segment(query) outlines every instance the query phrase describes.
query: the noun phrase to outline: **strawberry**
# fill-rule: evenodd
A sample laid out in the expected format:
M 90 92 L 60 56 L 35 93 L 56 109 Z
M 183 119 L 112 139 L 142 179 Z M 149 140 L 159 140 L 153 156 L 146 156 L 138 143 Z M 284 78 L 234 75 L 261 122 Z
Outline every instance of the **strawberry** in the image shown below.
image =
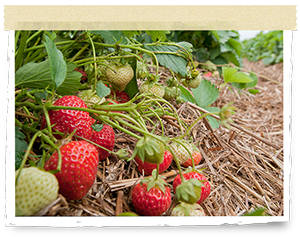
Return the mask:
M 134 207 L 138 214 L 146 216 L 159 216 L 167 211 L 171 204 L 171 193 L 170 188 L 166 186 L 167 184 L 163 178 L 159 176 L 156 180 L 154 177 L 156 176 L 156 170 L 152 171 L 152 175 L 144 179 L 133 188 L 131 198 L 132 196 L 132 203 Z
M 106 72 L 105 70 L 105 75 L 108 81 L 113 85 L 120 91 L 122 91 L 126 88 L 127 84 L 131 81 L 134 76 L 134 72 L 130 65 L 129 64 L 121 65 L 111 64 L 110 66 L 113 70 L 107 67 Z
M 92 135 L 91 141 L 111 151 L 113 150 L 115 143 L 115 133 L 113 129 L 113 128 L 106 124 L 103 124 L 102 130 L 98 131 L 93 130 Z M 108 151 L 96 146 L 98 152 L 99 158 L 100 161 L 105 160 L 110 154 Z
M 78 93 L 78 97 L 82 99 L 85 103 L 86 105 L 90 107 L 91 106 L 95 104 L 101 104 L 102 100 L 102 98 L 101 98 L 97 95 L 96 91 L 94 91 L 91 89 L 87 90 L 83 90 Z M 105 100 L 104 98 L 103 100 Z
M 36 167 L 31 167 L 27 168 L 23 168 L 20 174 L 20 170 L 15 171 L 15 178 L 19 175 L 15 189 L 15 198 L 16 216 L 30 216 L 35 214 L 55 200 L 56 200 L 58 194 L 59 186 L 58 182 L 56 178 L 53 174 L 44 171 Z
M 202 157 L 200 152 L 195 150 L 194 149 L 192 156 L 193 154 L 194 165 L 198 165 L 200 162 Z M 186 168 L 190 166 L 192 166 L 192 158 L 188 158 L 190 159 L 185 162 L 186 163 L 181 164 L 182 166 Z
M 129 96 L 125 91 L 121 91 L 115 90 L 115 94 L 114 91 L 111 90 L 111 95 L 114 96 L 114 94 L 116 98 L 119 103 L 125 103 L 129 101 L 130 101 L 130 97 Z
M 140 91 L 140 93 L 144 93 L 148 92 L 156 96 L 160 97 L 164 97 L 165 91 L 162 85 L 161 85 L 157 83 L 153 84 L 148 83 L 150 82 L 146 82 L 142 84 L 139 89 Z
M 165 92 L 163 97 L 164 99 L 169 101 L 177 97 L 181 94 L 181 92 L 179 88 L 173 87 L 164 86 L 164 90 Z
M 139 172 L 142 173 L 144 172 L 144 175 L 149 175 L 151 174 L 153 170 L 157 168 L 157 164 L 155 164 L 147 162 L 142 162 L 142 160 L 138 157 L 136 155 L 135 159 L 138 165 L 137 167 Z M 159 164 L 159 173 L 161 173 L 168 169 L 170 165 L 172 162 L 172 155 L 170 151 L 166 150 L 164 152 L 164 158 L 163 162 Z
M 182 202 L 179 204 L 172 210 L 171 215 L 172 216 L 206 216 L 206 215 L 202 207 L 198 204 L 197 203 L 191 204 L 183 202 Z
M 72 141 L 60 147 L 61 157 L 62 158 L 61 169 L 59 172 L 55 173 L 55 175 L 59 183 L 59 193 L 65 197 L 70 200 L 75 200 L 82 199 L 93 185 L 95 180 L 99 159 L 97 150 L 95 146 L 85 141 Z M 44 166 L 45 170 L 56 170 L 58 165 L 58 153 L 56 150 L 52 155 L 46 162 Z
M 170 146 L 179 162 L 180 166 L 181 165 L 188 161 L 191 157 L 189 153 L 193 154 L 193 146 L 191 144 L 184 140 L 179 141 L 184 144 L 187 147 L 188 151 L 186 150 L 184 146 L 179 143 L 175 141 L 170 144 Z
M 194 78 L 182 80 L 184 81 L 182 82 L 184 86 L 195 89 L 199 86 L 202 80 L 202 76 L 200 74 L 199 72 L 198 76 L 197 76 Z
M 210 78 L 212 76 L 212 72 L 209 71 L 207 72 L 204 74 L 203 73 L 203 77 L 208 78 Z
M 81 73 L 82 75 L 81 80 L 86 81 L 87 79 L 87 75 L 85 71 L 81 68 L 76 67 L 74 70 L 75 71 L 77 71 Z
M 62 109 L 58 110 L 53 110 L 49 111 L 49 115 L 50 121 L 53 126 L 53 131 L 57 130 L 59 132 L 66 134 L 72 133 L 76 129 L 75 135 L 81 136 L 87 139 L 90 139 L 92 135 L 92 127 L 91 129 L 92 120 L 91 120 L 88 112 L 76 110 L 69 110 Z M 56 101 L 53 105 L 58 106 L 67 106 L 71 107 L 88 108 L 83 100 L 76 96 L 64 96 Z M 44 116 L 41 122 L 41 127 L 42 129 L 46 127 L 46 121 Z M 59 135 L 54 135 L 58 138 L 62 137 Z
M 144 136 L 137 142 L 135 148 L 134 153 L 140 158 L 142 162 L 145 162 L 155 164 L 159 164 L 163 162 L 164 158 L 164 154 L 165 148 L 164 143 L 162 143 L 162 142 L 152 138 L 153 137 Z
M 186 183 L 186 180 L 199 180 L 204 185 L 201 185 L 200 198 L 197 200 L 195 201 L 200 205 L 209 195 L 211 190 L 210 185 L 206 177 L 202 174 L 195 170 L 190 170 L 188 169 L 183 175 Z M 177 192 L 177 188 L 181 185 L 182 181 L 180 175 L 177 175 L 174 180 L 173 183 L 173 189 L 175 193 Z

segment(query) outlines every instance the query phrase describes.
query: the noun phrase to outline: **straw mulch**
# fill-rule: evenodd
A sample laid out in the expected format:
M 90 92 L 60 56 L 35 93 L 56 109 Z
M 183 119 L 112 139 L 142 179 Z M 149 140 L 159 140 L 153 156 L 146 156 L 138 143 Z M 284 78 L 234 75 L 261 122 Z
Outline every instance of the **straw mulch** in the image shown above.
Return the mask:
M 245 92 L 241 93 L 234 89 L 232 91 L 225 87 L 220 91 L 219 99 L 212 105 L 220 107 L 234 100 L 234 107 L 238 108 L 237 112 L 233 117 L 234 123 L 229 130 L 222 126 L 218 129 L 212 129 L 204 118 L 192 130 L 191 134 L 194 140 L 194 144 L 200 149 L 202 156 L 201 163 L 196 167 L 200 169 L 205 168 L 203 172 L 209 180 L 211 185 L 211 193 L 202 206 L 207 216 L 238 216 L 257 207 L 265 207 L 269 216 L 284 216 L 283 189 L 283 98 L 283 64 L 278 64 L 266 67 L 261 61 L 255 63 L 244 60 L 244 69 L 252 71 L 258 75 L 258 83 L 256 87 L 261 93 L 254 95 Z M 36 215 L 50 216 L 114 216 L 124 212 L 135 212 L 131 202 L 130 194 L 132 187 L 144 177 L 138 172 L 135 161 L 126 162 L 111 155 L 105 162 L 100 162 L 97 175 L 97 179 L 93 187 L 83 199 L 78 201 L 69 201 L 60 195 L 55 202 Z M 190 124 L 204 111 L 191 103 L 183 103 L 176 107 L 178 113 L 181 119 Z M 122 148 L 129 148 L 129 151 L 133 151 L 136 139 L 116 131 L 116 141 L 115 150 Z M 165 135 L 172 137 L 176 136 L 179 131 L 176 121 L 169 117 L 163 117 Z M 171 184 L 178 172 L 175 164 L 172 164 L 163 175 L 167 178 L 167 182 Z M 173 207 L 177 204 L 174 197 L 171 206 L 164 215 L 169 215 Z M 213 77 L 212 82 L 217 85 L 220 81 Z

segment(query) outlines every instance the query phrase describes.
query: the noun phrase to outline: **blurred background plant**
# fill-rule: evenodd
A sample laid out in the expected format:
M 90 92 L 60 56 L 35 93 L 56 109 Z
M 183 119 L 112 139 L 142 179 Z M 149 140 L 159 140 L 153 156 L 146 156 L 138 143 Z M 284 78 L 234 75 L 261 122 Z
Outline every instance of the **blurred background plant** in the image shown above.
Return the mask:
M 262 60 L 265 65 L 270 65 L 278 63 L 283 62 L 283 31 L 270 31 L 266 33 L 262 31 L 254 37 L 249 39 L 245 39 L 243 42 L 243 48 L 241 56 L 246 58 L 250 61 L 256 62 Z

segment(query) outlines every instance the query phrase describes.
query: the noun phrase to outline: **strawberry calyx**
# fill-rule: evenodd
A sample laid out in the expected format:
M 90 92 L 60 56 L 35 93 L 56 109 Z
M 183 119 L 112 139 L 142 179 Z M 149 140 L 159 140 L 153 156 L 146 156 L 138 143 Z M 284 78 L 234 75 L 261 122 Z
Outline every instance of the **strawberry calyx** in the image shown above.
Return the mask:
M 178 201 L 181 201 L 192 204 L 197 202 L 199 199 L 201 195 L 201 188 L 203 185 L 204 184 L 200 181 L 195 179 L 189 179 L 187 180 L 182 180 L 181 184 L 177 186 L 176 190 L 176 194 Z
M 151 163 L 158 164 L 162 163 L 164 158 L 164 152 L 165 148 L 164 143 L 156 139 L 150 138 L 150 137 L 145 135 L 145 136 L 140 139 L 137 143 L 135 147 L 134 152 L 132 157 L 138 156 L 142 161 L 143 162 L 147 162 Z
M 165 186 L 169 186 L 168 185 L 165 180 L 165 177 L 157 174 L 157 169 L 154 169 L 152 172 L 151 176 L 149 176 L 141 180 L 140 184 L 143 185 L 141 184 L 147 183 L 147 192 L 149 192 L 151 188 L 153 188 L 154 187 L 160 189 L 165 195 Z

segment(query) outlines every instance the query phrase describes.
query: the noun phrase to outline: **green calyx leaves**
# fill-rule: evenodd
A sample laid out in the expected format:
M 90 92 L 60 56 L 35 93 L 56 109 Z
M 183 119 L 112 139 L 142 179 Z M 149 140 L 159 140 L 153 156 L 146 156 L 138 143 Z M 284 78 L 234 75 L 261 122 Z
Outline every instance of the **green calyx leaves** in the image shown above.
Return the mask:
M 155 164 L 159 164 L 163 162 L 164 156 L 164 152 L 165 148 L 164 143 L 151 137 L 145 136 L 138 141 L 135 148 L 136 155 L 144 162 L 154 163 Z
M 143 183 L 147 183 L 147 192 L 149 192 L 151 188 L 155 188 L 153 187 L 159 188 L 165 195 L 165 187 L 167 184 L 163 176 L 157 175 L 157 169 L 154 169 L 152 172 L 151 176 L 145 178 L 140 182 L 141 186 Z
M 180 201 L 192 204 L 197 202 L 199 199 L 201 195 L 201 188 L 203 185 L 204 184 L 200 181 L 195 179 L 190 179 L 188 180 L 183 180 L 181 184 L 177 186 L 176 190 L 176 194 L 178 201 Z

